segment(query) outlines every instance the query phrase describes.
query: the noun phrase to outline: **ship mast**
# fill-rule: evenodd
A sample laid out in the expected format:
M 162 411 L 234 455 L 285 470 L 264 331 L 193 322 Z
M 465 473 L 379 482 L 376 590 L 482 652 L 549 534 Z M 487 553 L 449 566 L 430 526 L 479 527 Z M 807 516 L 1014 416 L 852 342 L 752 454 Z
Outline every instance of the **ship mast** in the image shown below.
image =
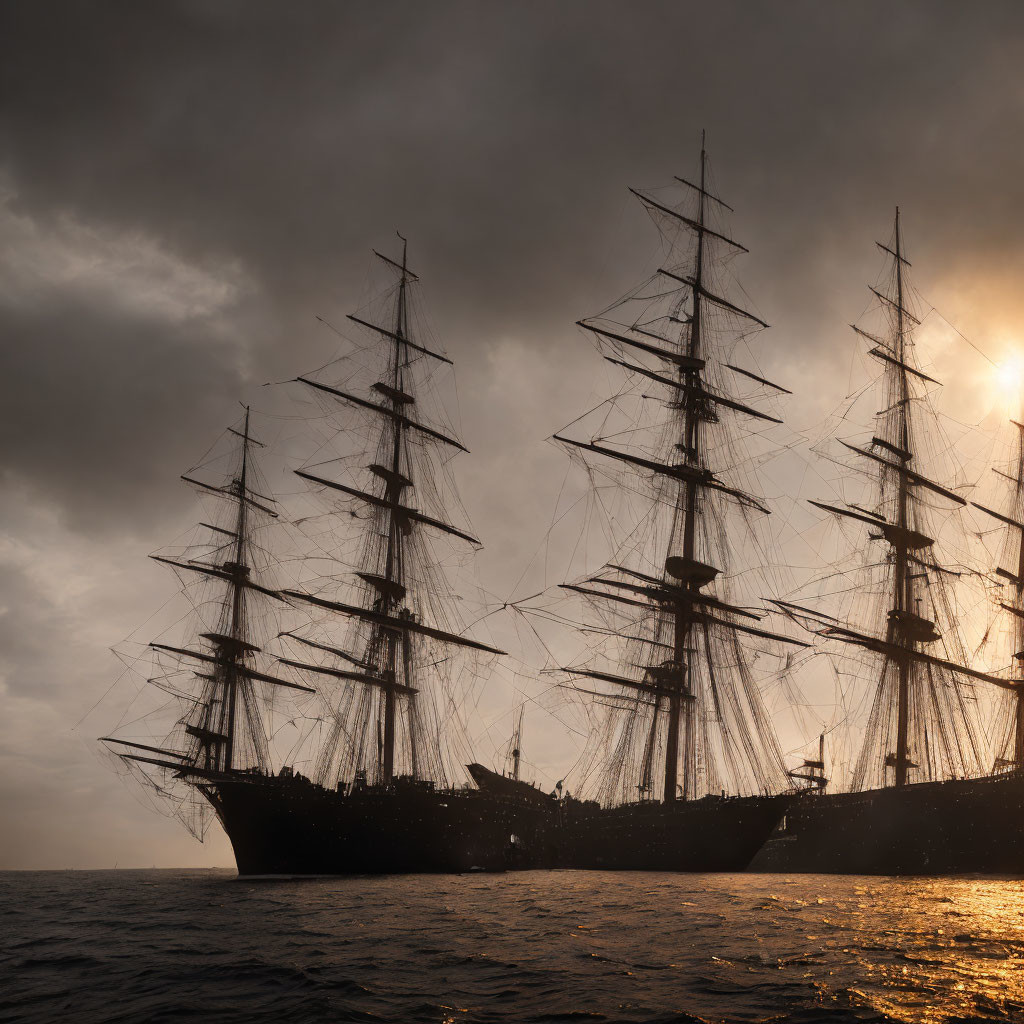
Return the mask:
M 227 711 L 224 732 L 226 738 L 224 744 L 224 771 L 232 771 L 239 681 L 240 677 L 238 666 L 245 637 L 244 579 L 248 577 L 250 569 L 246 562 L 247 530 L 247 507 L 246 500 L 250 437 L 249 432 L 250 410 L 246 405 L 241 448 L 242 456 L 241 467 L 237 483 L 238 498 L 235 525 L 235 539 L 234 560 L 230 565 L 231 579 L 229 585 L 229 597 L 231 610 L 229 635 L 230 641 L 222 646 L 226 662 L 224 669 Z
M 520 707 L 512 740 L 512 748 L 511 752 L 513 764 L 512 773 L 512 777 L 516 782 L 520 779 L 521 739 L 525 705 L 521 705 Z
M 394 306 L 387 327 L 350 314 L 348 319 L 390 344 L 386 378 L 371 385 L 372 396 L 364 397 L 306 376 L 295 379 L 320 394 L 381 418 L 378 450 L 387 457 L 364 466 L 374 478 L 373 489 L 358 488 L 301 468 L 296 474 L 315 486 L 335 492 L 344 501 L 354 500 L 380 519 L 370 529 L 384 538 L 383 561 L 355 574 L 371 595 L 363 605 L 329 599 L 296 589 L 282 592 L 287 598 L 361 620 L 369 625 L 369 637 L 361 653 L 322 644 L 292 633 L 292 638 L 348 663 L 343 667 L 294 662 L 294 666 L 374 688 L 379 693 L 376 774 L 378 784 L 389 786 L 396 776 L 396 754 L 400 740 L 400 721 L 405 721 L 404 741 L 413 778 L 421 775 L 421 741 L 417 733 L 416 699 L 420 684 L 416 677 L 415 642 L 426 639 L 496 654 L 502 651 L 454 633 L 422 623 L 410 604 L 408 559 L 409 541 L 414 531 L 425 528 L 480 545 L 474 537 L 451 524 L 413 506 L 408 494 L 416 488 L 411 442 L 438 444 L 464 452 L 468 450 L 456 439 L 422 421 L 414 412 L 418 405 L 409 363 L 416 357 L 451 364 L 451 359 L 409 338 L 409 285 L 419 279 L 408 267 L 406 239 L 399 235 L 403 244 L 401 262 L 374 252 L 398 277 Z M 326 773 L 342 736 L 338 725 L 322 751 L 318 776 Z
M 899 445 L 903 453 L 911 454 L 910 437 L 909 404 L 910 393 L 907 373 L 903 294 L 903 263 L 899 211 L 897 206 L 895 217 L 895 252 L 894 257 L 897 287 L 896 316 L 897 320 L 896 337 L 897 371 L 899 383 Z M 897 787 L 906 785 L 908 769 L 911 765 L 908 756 L 908 733 L 910 686 L 910 658 L 898 658 L 897 738 L 894 762 L 894 780 Z M 895 563 L 894 584 L 894 608 L 890 617 L 889 640 L 904 641 L 911 651 L 914 643 L 913 636 L 902 636 L 898 625 L 904 618 L 906 612 L 913 611 L 912 581 L 908 569 L 908 549 L 900 544 L 893 549 Z M 898 473 L 897 524 L 904 532 L 908 525 L 908 476 L 904 473 Z
M 720 413 L 733 412 L 775 423 L 782 421 L 734 398 L 708 380 L 706 325 L 709 312 L 756 327 L 768 327 L 764 321 L 718 294 L 706 274 L 710 241 L 739 253 L 747 249 L 709 225 L 707 215 L 709 203 L 732 209 L 708 190 L 706 147 L 702 132 L 698 180 L 675 179 L 696 196 L 696 215 L 687 215 L 638 190 L 629 189 L 655 217 L 668 218 L 674 230 L 693 234 L 692 264 L 658 269 L 659 290 L 677 288 L 669 315 L 622 324 L 607 314 L 578 323 L 593 334 L 600 346 L 614 350 L 608 361 L 668 389 L 678 429 L 672 457 L 665 461 L 599 443 L 600 438 L 587 442 L 556 434 L 554 440 L 573 449 L 616 460 L 634 469 L 673 481 L 672 527 L 660 574 L 654 575 L 613 564 L 582 582 L 608 589 L 566 583 L 562 587 L 588 597 L 655 612 L 656 620 L 668 623 L 667 642 L 654 641 L 654 647 L 671 651 L 669 659 L 642 665 L 643 679 L 586 668 L 566 668 L 571 675 L 596 679 L 635 691 L 637 701 L 651 705 L 651 712 L 640 758 L 639 791 L 641 798 L 651 798 L 658 738 L 663 736 L 662 798 L 665 803 L 696 797 L 698 764 L 697 704 L 711 702 L 701 710 L 708 715 L 720 714 L 718 690 L 723 683 L 710 648 L 721 635 L 745 634 L 806 647 L 803 643 L 736 620 L 760 620 L 761 614 L 732 604 L 704 590 L 722 571 L 698 551 L 698 537 L 710 532 L 700 525 L 709 496 L 721 496 L 764 514 L 769 511 L 760 499 L 725 482 L 707 463 L 703 435 L 707 424 L 718 423 Z M 781 392 L 785 390 L 757 375 L 723 363 L 723 368 Z M 635 361 L 636 355 L 662 360 L 666 369 L 659 372 Z M 697 677 L 705 678 L 704 693 L 697 694 Z M 758 742 L 751 739 L 742 758 L 747 758 Z M 642 398 L 664 401 L 663 396 L 643 394 Z M 773 747 L 774 736 L 762 745 Z
M 999 603 L 1000 607 L 1010 615 L 1013 650 L 1012 658 L 1016 663 L 1015 673 L 1019 673 L 1024 665 L 1024 423 L 1010 420 L 1016 429 L 1016 467 L 1013 475 L 996 470 L 998 474 L 1007 478 L 1012 486 L 1009 514 L 1003 514 L 972 501 L 975 507 L 1004 524 L 1007 530 L 1006 542 L 1017 550 L 1016 564 L 1013 571 L 998 567 L 995 572 L 1010 584 L 1010 601 Z M 995 768 L 1010 768 L 1018 771 L 1024 769 L 1024 680 L 1017 679 L 1012 689 L 1010 739 L 1006 751 L 1010 757 L 1000 756 Z
M 253 513 L 277 519 L 278 513 L 268 506 L 274 502 L 251 487 L 252 446 L 263 446 L 250 433 L 250 411 L 247 405 L 241 430 L 227 430 L 240 440 L 238 473 L 225 485 L 213 485 L 186 474 L 180 479 L 206 493 L 216 495 L 235 506 L 230 527 L 200 523 L 217 538 L 211 543 L 219 550 L 228 545 L 231 554 L 221 562 L 197 558 L 186 559 L 159 555 L 150 556 L 178 572 L 196 573 L 227 585 L 220 599 L 221 609 L 219 630 L 200 634 L 210 648 L 206 651 L 151 641 L 149 648 L 178 662 L 198 664 L 194 675 L 202 685 L 202 696 L 191 701 L 191 709 L 181 722 L 191 749 L 184 752 L 106 737 L 102 741 L 132 747 L 131 752 L 118 752 L 123 759 L 173 770 L 202 779 L 243 769 L 269 770 L 268 743 L 252 687 L 257 682 L 308 693 L 315 692 L 312 688 L 257 668 L 254 657 L 263 650 L 252 641 L 247 603 L 252 596 L 283 602 L 277 591 L 254 580 L 249 551 Z M 249 759 L 241 759 L 238 750 L 243 734 L 251 748 Z M 160 759 L 132 752 L 138 749 L 160 755 Z
M 882 425 L 867 447 L 842 442 L 845 449 L 880 466 L 881 496 L 886 515 L 852 504 L 845 507 L 813 501 L 813 505 L 838 517 L 854 520 L 873 528 L 869 537 L 889 545 L 888 563 L 892 566 L 891 605 L 887 613 L 884 638 L 847 625 L 812 608 L 777 600 L 775 605 L 819 636 L 875 652 L 883 657 L 869 726 L 855 772 L 854 789 L 867 785 L 878 730 L 883 730 L 894 701 L 894 746 L 883 755 L 883 769 L 893 769 L 892 784 L 900 788 L 910 783 L 909 772 L 920 767 L 912 758 L 925 756 L 930 778 L 943 771 L 959 775 L 973 771 L 980 759 L 974 729 L 958 677 L 977 679 L 1007 688 L 1016 684 L 961 664 L 947 649 L 962 650 L 955 621 L 946 622 L 945 640 L 935 621 L 922 614 L 920 605 L 927 599 L 938 609 L 934 591 L 943 586 L 942 575 L 948 572 L 929 553 L 935 542 L 927 531 L 923 492 L 961 507 L 968 503 L 960 495 L 917 471 L 912 405 L 919 400 L 912 382 L 939 383 L 914 365 L 909 334 L 920 322 L 907 305 L 905 271 L 910 265 L 904 253 L 899 208 L 895 216 L 893 246 L 875 243 L 892 261 L 893 292 L 870 289 L 890 317 L 890 337 L 881 337 L 853 324 L 852 329 L 871 344 L 868 354 L 882 362 L 888 382 L 888 407 L 877 414 Z M 926 647 L 940 641 L 947 645 L 946 657 L 930 653 Z M 951 686 L 941 686 L 938 673 L 947 673 Z M 911 735 L 916 735 L 920 750 L 912 750 Z M 936 724 L 930 734 L 926 723 L 929 716 Z M 891 669 L 895 676 L 895 688 L 890 688 Z
M 404 568 L 403 532 L 394 508 L 404 488 L 404 481 L 400 469 L 405 425 L 400 414 L 404 394 L 402 376 L 405 358 L 404 341 L 407 332 L 406 293 L 408 280 L 407 243 L 403 237 L 402 260 L 393 334 L 392 384 L 393 390 L 390 401 L 394 422 L 391 473 L 386 486 L 385 499 L 392 506 L 388 510 L 388 546 L 384 583 L 380 588 L 379 606 L 382 613 L 389 614 L 397 607 L 406 589 L 403 582 Z M 394 771 L 396 697 L 394 687 L 383 688 L 384 720 L 381 778 L 386 785 L 393 779 Z M 400 656 L 407 671 L 410 667 L 407 654 L 409 635 L 407 629 L 381 633 L 387 646 L 387 672 L 392 679 L 397 678 L 398 661 Z M 413 740 L 413 774 L 416 775 L 415 744 Z M 414 702 L 416 694 L 412 692 L 409 696 L 410 705 Z M 410 712 L 409 723 L 414 722 L 414 713 Z M 407 685 L 411 685 L 406 671 Z
M 683 797 L 688 796 L 689 769 L 693 745 L 691 706 L 693 698 L 689 685 L 692 649 L 688 641 L 692 625 L 693 595 L 699 588 L 693 576 L 686 581 L 687 596 L 680 598 L 675 607 L 675 619 L 673 660 L 679 667 L 678 687 L 669 698 L 668 725 L 663 794 L 666 802 L 675 800 L 677 794 L 678 740 L 681 711 L 685 708 L 686 720 L 684 756 Z M 706 168 L 705 134 L 702 130 L 701 143 L 696 249 L 691 320 L 686 354 L 692 362 L 679 368 L 679 378 L 687 397 L 703 392 L 701 344 Z M 694 470 L 682 490 L 684 523 L 683 534 L 683 560 L 688 566 L 694 563 L 695 530 L 698 513 L 698 469 L 701 460 L 699 422 L 694 401 L 684 401 L 683 438 L 680 446 L 685 464 Z

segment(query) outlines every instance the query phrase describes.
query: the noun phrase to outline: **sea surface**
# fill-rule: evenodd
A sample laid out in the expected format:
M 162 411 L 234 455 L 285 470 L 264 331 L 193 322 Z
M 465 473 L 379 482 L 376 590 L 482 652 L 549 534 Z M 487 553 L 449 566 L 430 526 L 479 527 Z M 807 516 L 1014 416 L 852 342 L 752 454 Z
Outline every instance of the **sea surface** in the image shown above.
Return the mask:
M 883 1022 L 1024 1021 L 1024 881 L 1015 879 L 906 879 L 781 875 L 695 875 L 553 871 L 486 875 L 363 877 L 264 882 L 238 880 L 231 871 L 146 871 L 0 873 L 0 1020 L 76 1024 L 351 1022 L 475 1024 L 479 1022 Z

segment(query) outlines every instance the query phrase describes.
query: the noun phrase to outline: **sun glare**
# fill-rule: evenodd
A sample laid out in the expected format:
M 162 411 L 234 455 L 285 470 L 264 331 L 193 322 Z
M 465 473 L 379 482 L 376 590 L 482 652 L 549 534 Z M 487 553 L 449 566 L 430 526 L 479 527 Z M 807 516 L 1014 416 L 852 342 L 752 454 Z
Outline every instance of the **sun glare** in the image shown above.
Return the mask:
M 1004 407 L 1012 413 L 1019 411 L 1024 397 L 1024 354 L 1015 350 L 996 365 L 994 372 L 994 389 Z

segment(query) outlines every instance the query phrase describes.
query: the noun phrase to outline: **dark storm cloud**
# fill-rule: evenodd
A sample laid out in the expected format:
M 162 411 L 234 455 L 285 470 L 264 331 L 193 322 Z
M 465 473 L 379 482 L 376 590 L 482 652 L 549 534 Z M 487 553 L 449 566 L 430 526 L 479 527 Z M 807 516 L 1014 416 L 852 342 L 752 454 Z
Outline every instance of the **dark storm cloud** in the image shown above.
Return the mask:
M 10 440 L 3 468 L 7 486 L 26 485 L 29 499 L 58 505 L 70 529 L 109 535 L 144 529 L 149 538 L 165 503 L 168 465 L 183 469 L 195 461 L 195 432 L 214 436 L 235 413 L 224 396 L 240 392 L 242 375 L 229 346 L 191 323 L 186 329 L 142 317 L 114 315 L 53 297 L 43 309 L 0 311 L 0 332 L 6 340 L 0 351 L 0 376 L 9 383 L 0 410 L 0 435 Z
M 1020 17 L 1011 5 L 985 5 L 985 17 L 960 5 L 800 4 L 679 5 L 675 4 L 301 4 L 284 15 L 276 4 L 146 4 L 8 5 L 5 62 L 5 154 L 23 202 L 35 210 L 66 206 L 128 229 L 142 224 L 183 255 L 240 257 L 279 292 L 320 297 L 360 260 L 365 242 L 400 222 L 432 258 L 428 266 L 447 283 L 461 282 L 458 306 L 505 318 L 560 303 L 567 287 L 580 294 L 626 181 L 658 182 L 691 162 L 698 128 L 710 128 L 713 154 L 731 194 L 745 200 L 744 226 L 811 248 L 879 195 L 881 216 L 901 192 L 946 191 L 952 175 L 1003 179 L 1007 160 L 1021 162 L 1006 114 L 1019 110 Z M 992 204 L 991 190 L 981 191 L 978 205 Z
M 281 298 L 318 299 L 361 263 L 365 243 L 398 223 L 413 235 L 442 294 L 456 287 L 461 315 L 541 323 L 552 308 L 584 295 L 626 181 L 657 182 L 691 163 L 698 127 L 710 127 L 714 157 L 731 195 L 740 197 L 745 230 L 806 252 L 865 212 L 884 217 L 901 192 L 946 194 L 952 175 L 1004 179 L 1007 161 L 1021 165 L 1006 113 L 1019 110 L 1020 17 L 1011 5 L 985 5 L 983 17 L 961 5 L 809 4 L 507 4 L 301 4 L 284 15 L 276 4 L 126 4 L 8 5 L 5 62 L 5 158 L 28 209 L 68 207 L 126 229 L 143 225 L 184 257 L 237 257 Z M 984 189 L 976 205 L 993 205 L 992 190 Z
M 850 361 L 841 326 L 857 315 L 878 265 L 871 241 L 885 236 L 894 203 L 903 203 L 918 280 L 926 290 L 990 268 L 1007 284 L 1024 269 L 1023 11 L 1018 3 L 510 3 L 8 2 L 0 9 L 0 332 L 0 433 L 12 572 L 5 581 L 7 691 L 25 694 L 45 666 L 32 742 L 49 722 L 77 720 L 106 685 L 103 646 L 126 634 L 155 597 L 151 575 L 133 591 L 130 560 L 159 545 L 187 506 L 175 480 L 260 384 L 324 362 L 336 343 L 312 322 L 313 312 L 340 318 L 364 297 L 368 248 L 386 246 L 395 227 L 409 235 L 436 325 L 459 365 L 466 439 L 473 451 L 466 500 L 492 550 L 484 553 L 485 586 L 504 594 L 539 543 L 564 469 L 539 440 L 579 412 L 596 379 L 589 352 L 570 325 L 632 284 L 655 246 L 655 234 L 624 186 L 658 185 L 694 167 L 700 128 L 706 127 L 717 183 L 738 210 L 734 233 L 750 247 L 739 277 L 775 329 L 763 339 L 764 364 L 799 393 L 791 417 L 809 423 L 838 395 L 820 387 Z M 33 645 L 56 619 L 78 637 L 73 654 Z M 72 572 L 86 599 L 68 605 L 58 584 Z M 99 845 L 92 836 L 66 854 L 90 858 Z M 45 550 L 50 575 L 24 569 Z M 115 562 L 118 594 L 104 575 Z M 68 772 L 78 748 L 64 745 Z
M 301 4 L 284 14 L 276 4 L 14 4 L 4 9 L 2 156 L 20 205 L 32 217 L 65 210 L 116 230 L 143 230 L 185 261 L 238 260 L 285 325 L 352 296 L 350 281 L 362 281 L 365 247 L 399 225 L 414 238 L 414 253 L 457 348 L 507 329 L 539 348 L 597 299 L 594 278 L 625 286 L 630 273 L 606 270 L 627 182 L 656 183 L 691 165 L 698 127 L 709 126 L 718 174 L 740 206 L 741 234 L 770 259 L 748 261 L 750 289 L 775 320 L 793 308 L 818 312 L 823 271 L 849 259 L 848 229 L 868 219 L 879 232 L 899 196 L 918 204 L 919 244 L 1009 241 L 1020 220 L 1003 216 L 1024 183 L 1021 135 L 1010 130 L 1020 107 L 1021 18 L 1011 5 L 986 5 L 984 18 L 960 5 L 806 4 L 739 5 L 615 4 Z M 295 368 L 294 353 L 279 334 L 256 330 L 243 340 L 272 370 Z M 641 253 L 651 242 L 643 218 L 632 214 L 627 236 Z M 89 347 L 88 317 L 69 322 L 68 347 Z M 949 190 L 959 182 L 974 195 L 950 210 Z M 117 390 L 97 374 L 88 401 Z

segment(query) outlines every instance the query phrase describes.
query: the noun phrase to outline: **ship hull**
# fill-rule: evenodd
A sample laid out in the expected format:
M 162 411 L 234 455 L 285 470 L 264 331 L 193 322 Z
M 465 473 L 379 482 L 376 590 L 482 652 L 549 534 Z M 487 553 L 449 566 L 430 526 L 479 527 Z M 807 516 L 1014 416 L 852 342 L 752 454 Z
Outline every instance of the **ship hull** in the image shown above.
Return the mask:
M 753 870 L 780 872 L 912 875 L 971 873 L 1024 873 L 1024 773 L 1012 773 L 977 779 L 926 783 L 847 794 L 807 795 L 787 813 L 784 829 L 768 843 L 753 865 Z
M 594 804 L 566 801 L 560 828 L 560 866 L 583 869 L 700 872 L 733 872 L 745 869 L 781 819 L 793 797 L 786 795 L 767 797 L 706 797 L 701 800 L 636 804 L 604 809 Z
M 369 786 L 346 793 L 327 789 L 300 777 L 242 775 L 212 780 L 202 788 L 215 808 L 233 848 L 240 876 L 375 874 L 388 873 L 494 871 L 543 865 L 550 855 L 543 846 L 548 834 L 541 812 L 515 800 L 495 798 L 475 790 L 437 790 L 415 783 L 381 787 Z

